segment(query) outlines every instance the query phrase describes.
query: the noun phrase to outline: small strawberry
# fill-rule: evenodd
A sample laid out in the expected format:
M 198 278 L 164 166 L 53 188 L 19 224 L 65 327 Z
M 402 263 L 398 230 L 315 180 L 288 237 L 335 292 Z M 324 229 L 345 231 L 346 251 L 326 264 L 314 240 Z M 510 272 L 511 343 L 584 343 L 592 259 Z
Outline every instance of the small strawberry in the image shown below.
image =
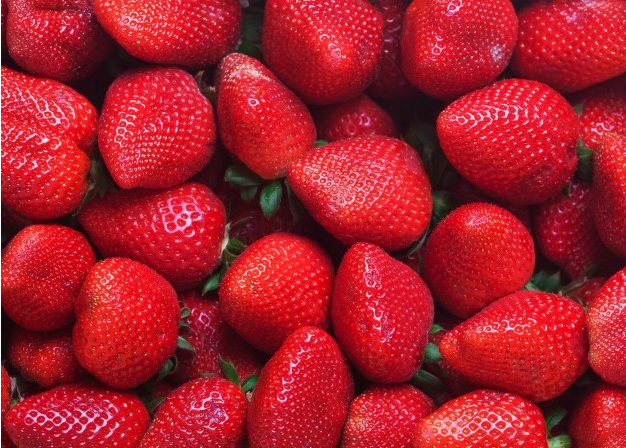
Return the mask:
M 605 385 L 599 385 L 587 396 L 574 411 L 570 425 L 570 434 L 575 448 L 620 448 L 626 446 L 626 389 Z

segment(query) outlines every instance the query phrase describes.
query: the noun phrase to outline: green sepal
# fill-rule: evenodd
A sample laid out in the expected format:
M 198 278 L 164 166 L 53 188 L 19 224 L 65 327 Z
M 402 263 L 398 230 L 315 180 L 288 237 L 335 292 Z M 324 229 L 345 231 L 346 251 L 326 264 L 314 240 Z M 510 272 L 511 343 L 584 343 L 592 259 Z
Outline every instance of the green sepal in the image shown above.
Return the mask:
M 224 377 L 229 381 L 239 387 L 241 387 L 239 380 L 238 375 L 234 366 L 231 361 L 225 360 L 219 355 L 218 361 L 221 371 Z
M 189 326 L 185 320 L 189 317 L 190 313 L 190 309 L 187 307 L 183 307 L 181 308 L 180 319 L 178 325 L 178 329 L 185 328 L 189 328 Z
M 282 186 L 280 181 L 276 180 L 264 186 L 260 194 L 260 207 L 265 217 L 269 219 L 277 213 L 280 206 L 282 195 Z
M 443 360 L 443 356 L 441 354 L 437 345 L 431 342 L 428 342 L 425 349 L 424 357 L 423 362 L 426 364 L 435 364 Z
M 108 192 L 116 190 L 116 186 L 106 167 L 98 149 L 94 149 L 90 155 L 91 161 L 88 185 L 87 190 L 77 209 L 73 213 L 74 216 L 78 215 L 89 202 L 96 196 L 101 197 L 105 195 Z
M 443 180 L 448 167 L 449 163 L 439 144 L 435 127 L 428 123 L 420 121 L 416 121 L 411 124 L 404 137 L 405 141 L 410 145 L 417 150 L 426 172 L 429 177 L 432 189 L 439 189 L 445 187 Z
M 318 148 L 328 144 L 328 141 L 321 139 L 320 140 L 316 140 L 314 143 L 314 148 Z
M 158 406 L 165 401 L 166 397 L 157 397 L 144 403 L 150 415 L 153 415 Z
M 177 345 L 177 347 L 183 350 L 189 351 L 193 353 L 195 356 L 196 352 L 195 349 L 186 339 L 181 336 L 178 336 Z
M 256 7 L 247 7 L 243 9 L 241 33 L 241 42 L 238 47 L 237 52 L 244 54 L 257 59 L 262 60 L 261 38 L 261 33 L 263 21 L 264 8 Z
M 452 211 L 459 206 L 459 205 L 455 197 L 452 193 L 445 191 L 433 191 L 431 195 L 433 202 L 432 221 L 435 226 Z
M 223 264 L 222 267 L 215 273 L 208 278 L 203 287 L 202 292 L 202 296 L 210 292 L 214 291 L 218 289 L 224 276 L 226 272 L 226 268 Z
M 207 378 L 216 376 L 216 374 L 211 372 L 198 372 L 197 375 L 199 377 L 203 377 Z
M 249 187 L 245 187 L 241 188 L 240 195 L 241 199 L 246 202 L 249 203 L 253 200 L 256 195 L 258 190 L 258 186 L 251 186 Z
M 524 287 L 525 290 L 539 291 L 553 293 L 557 293 L 562 287 L 561 274 L 558 270 L 556 273 L 551 273 L 542 270 L 534 274 L 529 281 Z
M 578 162 L 576 173 L 576 177 L 584 182 L 591 183 L 593 178 L 593 157 L 594 151 L 584 145 L 580 138 L 577 143 L 576 150 Z
M 564 419 L 568 412 L 566 409 L 562 408 L 555 409 L 545 416 L 546 427 L 546 431 L 549 437 L 551 437 L 551 433 L 554 427 L 560 423 Z
M 263 185 L 266 181 L 259 176 L 244 165 L 238 164 L 236 165 L 232 165 L 228 167 L 224 175 L 224 181 L 233 185 L 241 187 L 249 187 Z
M 446 391 L 445 385 L 439 378 L 425 370 L 421 369 L 416 372 L 416 373 L 408 382 L 425 393 L 432 398 L 437 406 L 441 405 Z
M 301 217 L 304 213 L 304 207 L 293 191 L 287 179 L 285 179 L 284 182 L 291 215 L 292 217 L 292 222 L 294 225 L 297 224 Z
M 159 371 L 157 375 L 156 382 L 160 382 L 166 377 L 172 374 L 176 371 L 177 367 L 177 359 L 174 355 L 173 357 L 167 360 L 164 364 Z
M 571 448 L 572 446 L 572 442 L 570 436 L 566 434 L 562 435 L 548 439 L 548 448 Z
M 437 333 L 442 331 L 446 331 L 446 329 L 442 326 L 439 324 L 435 324 L 437 323 L 433 324 L 429 331 L 429 335 L 433 335 Z
M 242 383 L 241 387 L 244 394 L 246 394 L 251 391 L 256 387 L 258 381 L 259 375 L 255 374 L 250 376 Z
M 583 108 L 584 104 L 582 103 L 578 103 L 578 104 L 571 106 L 579 117 L 582 116 Z

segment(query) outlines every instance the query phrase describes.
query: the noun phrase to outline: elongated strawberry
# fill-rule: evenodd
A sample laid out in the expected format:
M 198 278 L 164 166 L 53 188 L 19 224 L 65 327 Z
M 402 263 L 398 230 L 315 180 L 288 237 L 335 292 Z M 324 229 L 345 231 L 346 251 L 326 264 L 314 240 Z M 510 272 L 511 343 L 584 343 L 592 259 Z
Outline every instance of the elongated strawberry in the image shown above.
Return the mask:
M 74 303 L 87 273 L 95 263 L 95 256 L 93 250 L 84 236 L 78 231 L 59 225 L 33 225 L 21 230 L 9 243 L 2 253 L 2 307 L 9 317 L 19 325 L 30 330 L 41 331 L 59 329 L 74 321 Z
M 70 88 L 56 81 L 33 77 L 2 67 L 2 146 L 2 203 L 24 217 L 34 220 L 44 220 L 60 217 L 78 208 L 88 188 L 88 175 L 90 168 L 89 153 L 95 139 L 97 114 L 95 108 L 82 96 Z
M 338 445 L 343 427 L 347 417 L 349 404 L 354 395 L 353 379 L 348 364 L 335 341 L 321 329 L 313 327 L 303 327 L 291 334 L 262 370 L 249 407 L 247 426 L 248 439 L 250 448 L 292 446 L 316 448 L 334 448 Z
M 626 389 L 605 385 L 600 385 L 591 392 L 574 411 L 570 425 L 570 434 L 576 448 L 614 448 L 626 446 L 626 408 Z
M 188 183 L 170 189 L 157 191 L 137 190 L 110 193 L 89 203 L 79 215 L 79 220 L 97 249 L 106 257 L 117 256 L 131 258 L 147 265 L 162 275 L 178 289 L 189 289 L 200 285 L 203 280 L 218 265 L 224 236 L 226 216 L 223 204 L 206 186 L 195 183 Z
M 177 344 L 178 323 L 180 314 L 176 293 L 166 280 L 148 267 L 132 260 L 121 258 L 109 258 L 98 263 L 91 269 L 81 289 L 75 308 L 77 320 L 73 333 L 73 342 L 75 354 L 80 364 L 104 384 L 114 388 L 127 389 L 141 384 L 157 373 L 165 362 L 175 351 Z
M 421 364 L 434 312 L 431 294 L 426 285 L 415 271 L 390 256 L 378 247 L 367 243 L 357 243 L 347 251 L 338 270 L 331 304 L 332 322 L 337 340 L 351 362 L 368 380 L 379 383 L 395 383 L 407 381 L 415 374 Z
M 516 79 L 507 79 L 480 90 L 467 94 L 450 105 L 437 118 L 437 131 L 442 149 L 450 162 L 466 179 L 491 197 L 520 205 L 540 203 L 554 195 L 566 185 L 576 168 L 576 144 L 579 134 L 578 116 L 564 98 L 547 86 L 538 82 Z
M 73 384 L 60 386 L 54 389 L 29 397 L 10 410 L 6 415 L 5 426 L 11 440 L 20 448 L 36 447 L 59 448 L 86 446 L 96 448 L 114 447 L 135 448 L 148 427 L 150 419 L 148 412 L 140 400 L 130 393 L 106 390 L 100 386 L 88 384 Z

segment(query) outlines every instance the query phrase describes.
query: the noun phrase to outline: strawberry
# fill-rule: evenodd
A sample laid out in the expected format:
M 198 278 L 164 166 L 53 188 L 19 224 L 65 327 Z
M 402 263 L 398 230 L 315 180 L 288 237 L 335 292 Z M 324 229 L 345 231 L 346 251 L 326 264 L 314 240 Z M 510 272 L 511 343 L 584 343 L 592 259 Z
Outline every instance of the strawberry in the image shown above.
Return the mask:
M 274 353 L 287 337 L 298 328 L 305 326 L 327 327 L 329 319 L 328 315 L 334 275 L 332 263 L 322 248 L 312 241 L 302 237 L 286 233 L 274 233 L 259 240 L 248 247 L 232 264 L 222 281 L 219 291 L 219 307 L 225 321 L 252 346 L 267 353 Z
M 422 392 L 411 385 L 381 385 L 371 386 L 352 401 L 342 436 L 341 448 L 412 448 L 413 433 L 421 420 L 436 409 L 430 398 Z
M 304 327 L 297 330 L 288 337 L 262 370 L 249 407 L 247 423 L 247 434 L 250 448 L 271 447 L 287 447 L 334 448 L 338 445 L 343 427 L 347 417 L 349 405 L 354 395 L 353 379 L 348 364 L 335 341 L 321 329 L 313 327 Z
M 448 401 L 449 398 L 456 397 L 465 394 L 477 388 L 466 380 L 459 372 L 455 371 L 445 359 L 442 359 L 437 362 L 424 363 L 423 369 L 435 376 L 442 382 L 445 387 L 445 391 L 448 395 L 444 401 Z M 448 331 L 439 324 L 434 324 L 429 333 L 428 342 L 438 346 L 445 335 Z M 439 309 L 435 318 L 436 322 L 441 322 L 441 314 Z M 454 324 L 451 322 L 445 325 L 452 329 L 458 322 Z
M 624 329 L 626 325 L 626 268 L 624 268 L 609 279 L 596 294 L 592 300 L 587 313 L 587 325 L 589 333 L 589 364 L 606 382 L 626 387 L 626 333 Z
M 124 73 L 116 79 L 107 92 L 98 128 L 98 144 L 103 159 L 115 183 L 124 189 L 139 188 L 168 188 L 182 183 L 200 171 L 208 162 L 214 150 L 216 137 L 215 123 L 211 104 L 200 92 L 192 76 L 180 69 L 174 68 L 152 67 Z
M 132 258 L 147 265 L 162 275 L 178 289 L 189 289 L 200 285 L 205 277 L 218 265 L 222 248 L 226 220 L 224 206 L 206 186 L 195 183 L 188 183 L 165 190 L 154 191 L 146 190 L 135 190 L 110 193 L 89 203 L 79 215 L 79 221 L 99 251 L 106 257 L 117 256 Z
M 60 2 L 56 0 L 8 0 L 7 33 L 6 37 L 9 54 L 15 62 L 27 72 L 33 75 L 54 79 L 66 83 L 81 79 L 92 73 L 110 54 L 114 48 L 114 42 L 103 30 L 96 19 L 93 9 L 93 2 L 89 0 L 72 0 Z
M 431 289 L 436 300 L 446 309 L 457 316 L 467 318 L 497 299 L 522 288 L 532 276 L 535 260 L 534 247 L 532 237 L 521 221 L 512 214 L 497 206 L 484 203 L 471 203 L 460 207 L 450 213 L 437 225 L 426 243 L 423 268 L 424 278 Z
M 575 448 L 620 448 L 626 446 L 626 408 L 626 390 L 617 387 L 606 385 L 599 385 L 587 396 L 574 411 L 570 425 L 570 433 Z
M 552 294 L 533 291 L 523 291 L 508 295 L 494 302 L 444 335 L 438 348 L 449 365 L 473 383 L 517 394 L 537 402 L 548 400 L 561 394 L 586 370 L 588 348 L 584 312 L 581 306 L 569 299 Z
M 437 118 L 437 131 L 443 151 L 454 168 L 471 183 L 493 198 L 520 205 L 540 203 L 554 195 L 566 185 L 576 169 L 576 144 L 579 133 L 578 117 L 566 100 L 548 86 L 537 82 L 517 79 L 505 79 L 483 89 L 467 94 L 450 105 Z
M 575 300 L 585 307 L 588 307 L 598 292 L 606 282 L 607 278 L 601 277 L 592 277 L 594 278 L 584 279 L 583 283 L 577 282 L 573 282 L 575 287 L 573 288 L 566 288 L 563 294 Z
M 622 0 L 558 0 L 554 1 L 532 0 L 519 11 L 519 29 L 518 42 L 511 60 L 511 70 L 519 76 L 544 82 L 560 92 L 575 92 L 626 72 L 626 6 Z
M 29 397 L 6 413 L 5 426 L 11 440 L 20 448 L 42 447 L 51 448 L 86 447 L 94 448 L 103 447 L 135 448 L 149 425 L 149 414 L 140 400 L 130 393 L 107 390 L 99 386 L 88 384 L 73 384 L 60 386 L 54 389 Z
M 176 293 L 166 280 L 148 267 L 132 260 L 121 258 L 109 258 L 98 263 L 90 270 L 82 287 L 75 306 L 77 320 L 73 333 L 73 342 L 75 354 L 80 364 L 100 381 L 110 387 L 124 389 L 132 388 L 144 382 L 156 373 L 174 352 L 177 345 L 178 324 L 180 313 Z
M 11 391 L 12 387 L 11 380 L 4 366 L 1 366 L 1 382 L 0 393 L 1 403 L 0 408 L 3 421 L 5 413 L 9 410 L 11 398 Z
M 394 383 L 408 381 L 417 371 L 422 361 L 434 312 L 431 294 L 426 285 L 415 271 L 390 256 L 377 246 L 367 243 L 357 243 L 347 251 L 338 270 L 333 295 L 331 313 L 336 339 L 348 358 L 366 379 L 379 383 Z
M 308 152 L 292 165 L 288 174 L 288 180 L 293 190 L 315 220 L 343 244 L 351 245 L 357 242 L 371 242 L 390 252 L 406 248 L 425 232 L 430 222 L 432 207 L 429 181 L 418 155 L 407 143 L 380 135 L 350 139 L 332 143 Z
M 68 87 L 55 81 L 28 76 L 2 66 L 2 146 L 2 203 L 24 217 L 34 220 L 45 220 L 59 217 L 75 210 L 80 204 L 88 188 L 88 175 L 90 168 L 89 153 L 95 139 L 97 114 L 95 108 L 82 96 Z
M 348 138 L 375 135 L 385 135 L 391 137 L 397 137 L 399 132 L 390 115 L 381 107 L 364 94 L 352 100 L 344 103 L 316 108 L 314 112 L 314 116 L 319 138 L 331 142 Z
M 355 98 L 362 93 L 375 78 L 381 54 L 383 37 L 382 14 L 365 0 L 346 0 L 339 3 L 326 0 L 312 0 L 305 2 L 294 0 L 268 0 L 266 4 L 262 38 L 263 55 L 268 66 L 287 86 L 293 90 L 307 103 L 319 105 L 343 102 Z
M 95 263 L 95 255 L 87 240 L 80 232 L 61 225 L 33 225 L 22 230 L 11 240 L 2 253 L 2 307 L 9 317 L 19 325 L 30 330 L 41 331 L 59 329 L 74 321 L 74 303 L 83 282 L 88 272 Z
M 243 392 L 234 384 L 222 378 L 210 377 L 191 380 L 168 395 L 155 414 L 153 422 L 141 442 L 138 448 L 171 447 L 182 447 L 195 448 L 214 447 L 235 448 L 244 446 L 246 409 L 247 403 Z
M 198 70 L 217 63 L 223 56 L 234 49 L 240 36 L 242 13 L 238 0 L 176 0 L 165 3 L 136 0 L 129 2 L 125 0 L 94 0 L 94 9 L 98 20 L 102 26 L 130 55 L 149 63 L 178 65 L 191 70 Z
M 513 6 L 509 0 L 494 0 L 487 2 L 479 0 L 469 0 L 451 3 L 447 0 L 414 0 L 407 10 L 403 26 L 401 43 L 402 69 L 409 81 L 421 91 L 434 98 L 445 101 L 449 101 L 462 95 L 488 85 L 506 68 L 516 43 L 518 22 Z

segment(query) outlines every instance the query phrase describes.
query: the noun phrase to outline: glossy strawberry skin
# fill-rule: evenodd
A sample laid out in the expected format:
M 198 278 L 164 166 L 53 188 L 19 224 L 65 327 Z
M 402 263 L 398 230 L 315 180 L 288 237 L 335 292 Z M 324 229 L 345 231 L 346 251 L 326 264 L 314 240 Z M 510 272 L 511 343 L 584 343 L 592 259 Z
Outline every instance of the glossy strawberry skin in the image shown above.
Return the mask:
M 407 10 L 402 31 L 402 69 L 409 81 L 421 91 L 434 98 L 445 101 L 449 101 L 462 95 L 488 85 L 506 68 L 516 43 L 518 22 L 512 3 L 507 0 L 493 0 L 489 2 L 473 0 L 453 4 L 446 0 L 414 0 Z
M 445 447 L 450 448 L 525 447 L 548 448 L 545 423 L 539 408 L 531 402 L 512 394 L 486 390 L 477 390 L 448 402 L 421 421 L 415 434 L 413 448 Z
M 82 96 L 70 88 L 56 81 L 33 77 L 2 67 L 2 203 L 24 217 L 34 220 L 46 220 L 60 217 L 77 209 L 87 191 L 90 163 L 88 155 L 95 140 L 97 115 L 95 108 Z M 40 112 L 40 108 L 45 108 L 46 112 Z
M 350 100 L 361 94 L 374 79 L 380 59 L 383 39 L 381 14 L 365 0 L 349 0 L 339 3 L 326 0 L 316 0 L 303 3 L 296 0 L 270 0 L 266 3 L 262 40 L 263 55 L 268 66 L 285 84 L 293 90 L 307 103 L 319 105 L 336 103 Z
M 466 319 L 490 303 L 505 295 L 512 293 L 522 288 L 531 277 L 535 263 L 534 244 L 530 234 L 521 221 L 507 211 L 494 205 L 483 203 L 471 203 L 454 210 L 437 225 L 427 241 L 423 268 L 424 278 L 431 289 L 436 300 L 452 313 Z
M 517 394 L 537 402 L 548 400 L 564 393 L 586 369 L 588 348 L 584 310 L 571 299 L 547 293 L 532 291 L 521 291 L 506 296 L 494 302 L 444 335 L 439 346 L 441 354 L 451 367 L 476 384 Z
M 520 79 L 507 79 L 480 90 L 465 95 L 447 107 L 437 118 L 437 131 L 443 151 L 454 168 L 471 183 L 493 198 L 519 205 L 525 205 L 543 202 L 562 189 L 574 173 L 577 163 L 575 146 L 579 135 L 579 124 L 577 115 L 564 98 L 544 84 Z
M 88 384 L 72 384 L 63 386 L 29 397 L 17 405 L 7 413 L 5 421 L 6 429 L 12 441 L 20 448 L 32 448 L 44 446 L 48 448 L 62 448 L 83 446 L 132 448 L 136 447 L 148 427 L 150 419 L 148 412 L 140 400 L 129 393 L 106 390 L 100 386 Z
M 357 243 L 347 251 L 338 270 L 331 305 L 331 316 L 336 339 L 350 361 L 368 380 L 378 383 L 397 383 L 407 381 L 415 374 L 421 364 L 428 337 L 428 332 L 433 322 L 434 309 L 431 294 L 423 280 L 409 267 L 391 257 L 378 247 L 367 243 Z
M 335 341 L 321 329 L 313 327 L 303 327 L 291 334 L 262 370 L 249 407 L 247 429 L 249 448 L 289 446 L 307 446 L 313 448 L 334 448 L 338 445 L 342 430 L 348 414 L 348 407 L 354 395 L 354 386 L 349 366 Z
M 626 389 L 605 385 L 599 385 L 587 396 L 573 412 L 569 432 L 576 448 L 614 448 L 626 446 L 626 433 L 624 429 L 626 425 Z
M 95 263 L 95 254 L 85 237 L 78 231 L 59 225 L 34 225 L 25 228 L 12 239 L 2 253 L 2 307 L 9 317 L 19 325 L 30 330 L 41 331 L 60 329 L 74 321 L 74 303 L 87 273 Z
M 96 264 L 89 273 L 82 287 L 75 306 L 77 321 L 73 331 L 73 342 L 75 354 L 81 366 L 107 386 L 122 389 L 133 388 L 155 375 L 176 349 L 180 311 L 175 291 L 167 281 L 150 268 L 132 260 L 121 258 L 109 258 Z
M 11 398 L 11 388 L 12 390 L 11 379 L 3 365 L 1 367 L 1 384 L 0 393 L 1 403 L 0 407 L 2 419 L 4 419 L 5 412 L 9 410 Z M 1 426 L 4 427 L 4 425 Z
M 432 209 L 429 180 L 415 151 L 404 142 L 384 136 L 372 136 L 351 139 L 332 143 L 308 152 L 291 166 L 287 177 L 293 190 L 315 220 L 337 239 L 347 246 L 361 241 L 375 244 L 387 251 L 399 250 L 407 247 L 424 233 L 430 221 Z
M 79 221 L 98 250 L 106 257 L 118 256 L 130 258 L 145 264 L 164 276 L 178 290 L 190 289 L 199 286 L 203 280 L 219 263 L 226 219 L 224 207 L 220 200 L 206 186 L 195 183 L 187 183 L 167 190 L 154 191 L 148 190 L 122 191 L 108 194 L 89 203 L 79 215 Z
M 519 31 L 518 42 L 511 61 L 511 69 L 518 76 L 544 82 L 560 92 L 574 92 L 612 78 L 626 71 L 626 5 L 620 0 L 559 0 L 549 2 L 534 0 L 519 11 Z

